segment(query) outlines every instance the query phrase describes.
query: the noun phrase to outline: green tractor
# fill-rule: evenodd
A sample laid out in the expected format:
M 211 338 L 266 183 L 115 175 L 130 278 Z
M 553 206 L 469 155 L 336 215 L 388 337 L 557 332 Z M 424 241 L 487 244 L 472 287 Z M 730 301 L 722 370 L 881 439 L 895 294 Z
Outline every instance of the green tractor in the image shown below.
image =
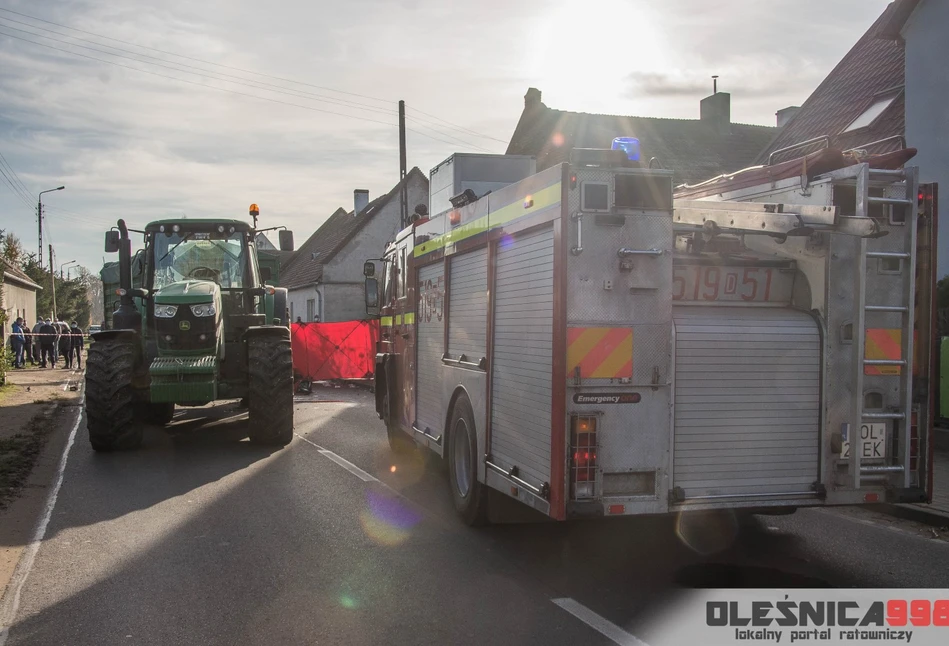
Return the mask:
M 176 406 L 201 406 L 217 400 L 241 399 L 248 407 L 250 440 L 261 444 L 286 445 L 293 436 L 293 372 L 286 289 L 269 286 L 271 268 L 258 266 L 256 247 L 256 227 L 240 220 L 200 220 L 182 219 L 149 223 L 140 234 L 144 234 L 144 259 L 140 287 L 133 287 L 131 241 L 124 219 L 105 236 L 105 252 L 118 252 L 119 300 L 109 329 L 93 334 L 86 369 L 86 405 L 89 439 L 96 452 L 139 447 L 143 438 L 142 423 L 165 425 L 171 421 Z M 280 250 L 293 250 L 292 231 L 280 230 Z

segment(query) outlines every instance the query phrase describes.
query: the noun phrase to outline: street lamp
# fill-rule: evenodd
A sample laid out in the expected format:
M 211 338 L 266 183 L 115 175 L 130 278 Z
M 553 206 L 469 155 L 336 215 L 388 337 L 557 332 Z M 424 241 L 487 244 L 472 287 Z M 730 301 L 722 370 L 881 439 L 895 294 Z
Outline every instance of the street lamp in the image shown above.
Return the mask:
M 39 266 L 43 267 L 43 254 L 42 231 L 42 227 L 43 215 L 41 198 L 43 194 L 56 191 L 64 190 L 66 186 L 61 186 L 56 188 L 42 191 L 38 195 L 38 207 L 37 211 L 38 217 L 38 229 L 39 251 Z
M 72 260 L 61 264 L 61 280 L 64 280 L 64 275 L 63 271 L 65 267 L 71 264 L 77 264 L 77 260 Z

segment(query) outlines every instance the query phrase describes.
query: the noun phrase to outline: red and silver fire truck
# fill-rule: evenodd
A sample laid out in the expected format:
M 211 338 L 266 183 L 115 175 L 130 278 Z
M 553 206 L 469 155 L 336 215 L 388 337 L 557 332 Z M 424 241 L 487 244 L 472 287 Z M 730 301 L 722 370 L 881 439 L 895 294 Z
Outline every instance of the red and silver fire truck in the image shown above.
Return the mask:
M 789 511 L 796 507 L 927 500 L 931 485 L 935 186 L 918 186 L 916 168 L 904 165 L 914 151 L 877 155 L 831 150 L 674 190 L 672 172 L 629 161 L 621 151 L 573 150 L 569 162 L 535 173 L 532 158 L 457 154 L 431 171 L 430 217 L 420 216 L 389 244 L 383 258 L 366 262 L 368 310 L 380 318 L 382 332 L 376 359 L 376 405 L 394 451 L 429 450 L 445 459 L 456 508 L 469 524 L 485 521 L 489 500 L 515 499 L 553 519 L 595 515 L 638 515 L 705 509 Z

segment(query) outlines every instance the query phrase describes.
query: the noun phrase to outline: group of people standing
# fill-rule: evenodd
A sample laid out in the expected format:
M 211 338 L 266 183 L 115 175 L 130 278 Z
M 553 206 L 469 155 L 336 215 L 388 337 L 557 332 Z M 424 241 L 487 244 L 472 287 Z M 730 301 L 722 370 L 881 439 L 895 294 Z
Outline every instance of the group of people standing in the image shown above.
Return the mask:
M 81 356 L 84 345 L 84 334 L 75 320 L 69 326 L 61 319 L 56 322 L 49 318 L 39 321 L 31 328 L 23 318 L 18 317 L 12 327 L 10 343 L 15 356 L 14 368 L 24 368 L 27 360 L 33 365 L 39 363 L 42 368 L 55 368 L 58 356 L 64 359 L 63 368 L 70 369 L 74 367 L 81 369 Z

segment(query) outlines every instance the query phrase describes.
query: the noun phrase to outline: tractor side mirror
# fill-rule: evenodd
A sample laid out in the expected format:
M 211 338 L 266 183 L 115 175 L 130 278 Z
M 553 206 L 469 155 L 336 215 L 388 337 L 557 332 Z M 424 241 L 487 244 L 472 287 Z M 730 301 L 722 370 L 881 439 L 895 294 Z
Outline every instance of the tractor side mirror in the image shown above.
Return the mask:
M 272 271 L 271 267 L 261 267 L 260 270 L 261 278 L 264 282 L 272 279 Z
M 294 246 L 293 235 L 292 231 L 286 230 L 280 230 L 278 234 L 279 240 L 279 246 L 281 251 L 294 251 Z
M 365 261 L 363 272 L 365 277 L 373 277 L 375 274 L 375 266 L 374 262 L 370 261 Z
M 110 230 L 105 233 L 105 242 L 104 249 L 106 253 L 114 253 L 119 251 L 120 247 L 120 235 L 118 231 Z
M 366 278 L 365 285 L 365 298 L 367 315 L 371 318 L 378 318 L 380 314 L 379 296 L 378 289 L 378 281 L 374 278 Z

